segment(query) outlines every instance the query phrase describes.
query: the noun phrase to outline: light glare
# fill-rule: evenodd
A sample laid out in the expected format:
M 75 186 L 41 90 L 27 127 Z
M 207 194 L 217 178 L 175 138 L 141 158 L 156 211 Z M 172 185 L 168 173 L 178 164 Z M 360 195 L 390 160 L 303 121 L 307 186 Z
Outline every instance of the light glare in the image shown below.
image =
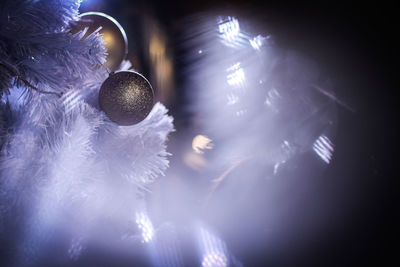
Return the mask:
M 142 242 L 146 243 L 150 242 L 153 238 L 154 234 L 154 229 L 152 223 L 146 214 L 142 212 L 137 212 L 136 215 L 136 222 L 138 226 L 138 227 L 142 232 Z
M 325 162 L 328 164 L 330 163 L 334 149 L 332 142 L 329 139 L 329 138 L 324 135 L 322 135 L 314 142 L 313 147 L 313 149 L 318 156 Z

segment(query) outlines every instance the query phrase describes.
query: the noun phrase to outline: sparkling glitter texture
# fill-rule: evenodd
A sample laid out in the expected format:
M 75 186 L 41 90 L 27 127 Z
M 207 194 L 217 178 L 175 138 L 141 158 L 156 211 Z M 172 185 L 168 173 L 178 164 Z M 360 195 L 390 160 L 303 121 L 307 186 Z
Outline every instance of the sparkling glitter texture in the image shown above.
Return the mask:
M 112 121 L 123 126 L 132 125 L 141 121 L 148 115 L 152 108 L 154 103 L 153 100 L 154 96 L 152 87 L 145 77 L 138 73 L 131 71 L 123 71 L 111 74 L 104 82 L 101 87 L 99 94 L 99 103 L 100 107 Z

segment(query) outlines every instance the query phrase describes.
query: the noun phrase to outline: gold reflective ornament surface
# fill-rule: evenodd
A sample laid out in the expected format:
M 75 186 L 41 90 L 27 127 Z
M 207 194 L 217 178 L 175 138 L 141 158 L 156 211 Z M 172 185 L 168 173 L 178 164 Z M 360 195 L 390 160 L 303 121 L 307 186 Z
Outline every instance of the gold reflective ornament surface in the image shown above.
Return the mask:
M 103 34 L 103 38 L 108 54 L 106 58 L 105 66 L 109 68 L 111 72 L 117 70 L 120 65 L 126 57 L 128 50 L 128 41 L 124 30 L 121 26 L 115 19 L 108 15 L 100 12 L 88 12 L 80 14 L 80 20 L 70 26 L 72 27 L 71 33 L 76 33 L 85 29 L 88 28 L 88 30 L 84 37 L 84 38 L 95 31 L 100 27 L 101 27 L 100 33 Z

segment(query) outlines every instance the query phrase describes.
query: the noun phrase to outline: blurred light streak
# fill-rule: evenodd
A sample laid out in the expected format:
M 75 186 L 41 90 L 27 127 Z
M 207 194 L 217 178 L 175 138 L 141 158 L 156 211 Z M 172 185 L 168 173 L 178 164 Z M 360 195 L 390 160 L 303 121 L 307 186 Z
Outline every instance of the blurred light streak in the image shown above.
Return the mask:
M 287 153 L 290 153 L 292 149 L 290 143 L 286 140 L 285 139 L 281 145 L 282 150 Z
M 223 267 L 227 266 L 227 259 L 225 255 L 220 253 L 212 253 L 205 255 L 202 262 L 202 266 L 205 267 Z
M 142 232 L 142 242 L 146 243 L 150 242 L 153 238 L 154 234 L 154 229 L 152 223 L 148 217 L 144 212 L 137 212 L 136 215 L 136 223 L 138 227 Z
M 258 35 L 252 39 L 249 39 L 249 42 L 252 48 L 258 51 L 261 49 L 261 48 L 265 43 L 269 38 L 270 40 L 270 36 L 265 36 L 265 37 L 261 35 Z
M 314 84 L 312 87 L 322 94 L 329 98 L 335 102 L 349 111 L 353 113 L 355 112 L 355 110 L 347 104 L 336 97 L 333 93 L 329 92 L 318 86 Z
M 73 260 L 77 260 L 80 256 L 82 253 L 82 252 L 84 249 L 82 237 L 78 238 L 73 238 L 71 242 L 69 247 L 68 252 L 69 257 Z
M 200 250 L 202 257 L 202 266 L 206 267 L 210 266 L 214 266 L 223 267 L 228 266 L 229 263 L 228 258 L 228 251 L 225 242 L 205 228 L 204 226 L 198 226 L 198 242 Z
M 227 71 L 229 73 L 227 76 L 227 83 L 232 86 L 241 86 L 244 84 L 245 78 L 245 74 L 243 68 L 240 67 L 240 62 L 238 62 L 228 68 Z
M 212 138 L 211 140 L 208 136 L 202 135 L 198 135 L 194 137 L 192 143 L 192 148 L 196 154 L 204 154 L 204 149 L 213 149 L 214 145 L 212 142 Z
M 69 112 L 82 100 L 81 91 L 77 90 L 68 90 L 61 98 L 62 104 L 63 104 L 67 113 Z
M 235 42 L 238 37 L 239 37 L 240 29 L 239 22 L 236 18 L 232 17 L 229 16 L 225 22 L 221 19 L 220 25 L 218 26 L 219 32 L 224 40 L 228 42 Z
M 221 40 L 223 44 L 229 47 L 236 48 L 244 48 L 248 47 L 250 40 L 251 42 L 251 37 L 247 33 L 241 32 L 239 22 L 236 18 L 228 16 L 229 17 L 219 17 L 218 22 L 218 32 L 220 35 Z M 257 39 L 255 44 L 256 46 L 259 42 Z M 264 41 L 260 37 L 260 42 Z
M 240 110 L 236 111 L 236 116 L 240 117 L 241 116 L 245 115 L 247 112 L 247 110 L 245 109 Z
M 229 67 L 227 69 L 228 73 L 230 71 L 232 71 L 236 70 L 240 68 L 240 62 L 238 62 Z
M 282 98 L 279 92 L 274 88 L 272 88 L 272 89 L 268 91 L 264 104 L 274 112 L 277 113 L 279 113 L 282 105 L 281 106 L 280 100 L 281 102 Z
M 328 164 L 330 163 L 334 149 L 332 142 L 329 139 L 329 138 L 324 135 L 322 135 L 318 137 L 318 139 L 314 142 L 313 147 L 313 149 L 315 152 L 322 160 Z
M 286 140 L 285 140 L 281 143 L 280 148 L 281 152 L 281 156 L 275 156 L 276 162 L 274 165 L 273 171 L 273 175 L 277 175 L 278 172 L 281 166 L 286 163 L 287 159 L 291 157 L 294 154 L 295 150 L 291 144 Z
M 274 165 L 273 174 L 276 175 L 281 164 L 281 162 L 276 163 Z M 284 163 L 283 161 L 282 163 Z
M 256 50 L 260 50 L 260 49 L 262 45 L 262 37 L 259 35 L 253 38 L 254 39 L 249 40 L 251 46 Z
M 228 94 L 227 95 L 227 105 L 232 105 L 236 104 L 239 100 L 239 96 L 236 95 L 232 93 Z
M 165 223 L 157 230 L 156 237 L 156 242 L 155 240 L 156 245 L 154 248 L 157 252 L 156 254 L 158 258 L 159 265 L 157 266 L 174 267 L 185 266 L 184 263 L 180 246 L 180 241 L 177 234 L 175 226 L 174 226 L 169 223 Z
M 171 54 L 167 48 L 168 44 L 168 38 L 161 26 L 153 19 L 149 18 L 146 24 L 147 25 L 146 30 L 148 33 L 148 48 L 149 58 L 151 65 L 153 75 L 153 79 L 155 80 L 154 84 L 157 91 L 156 96 L 160 102 L 167 103 L 172 99 L 174 95 L 174 74 L 173 59 Z
M 150 37 L 149 50 L 150 56 L 152 60 L 156 60 L 158 57 L 162 57 L 165 55 L 166 49 L 165 44 L 161 37 L 156 33 L 155 33 Z

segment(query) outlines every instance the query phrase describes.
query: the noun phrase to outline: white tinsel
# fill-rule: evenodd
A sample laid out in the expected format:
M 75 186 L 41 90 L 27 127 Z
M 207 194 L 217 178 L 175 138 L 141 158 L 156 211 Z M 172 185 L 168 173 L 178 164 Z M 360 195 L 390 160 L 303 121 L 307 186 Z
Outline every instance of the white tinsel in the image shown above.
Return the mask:
M 97 31 L 83 39 L 84 31 L 74 35 L 69 32 L 68 25 L 78 14 L 79 1 L 28 1 L 18 0 L 1 2 L 0 53 L 0 92 L 11 92 L 2 98 L 10 104 L 12 124 L 2 149 L 0 159 L 0 237 L 19 249 L 16 257 L 26 258 L 28 262 L 43 254 L 44 244 L 63 233 L 63 238 L 72 239 L 99 240 L 98 234 L 111 228 L 119 234 L 128 229 L 148 185 L 168 167 L 165 139 L 173 129 L 172 120 L 163 104 L 157 103 L 146 119 L 134 126 L 119 126 L 109 120 L 96 106 L 99 87 L 108 75 L 107 69 L 101 65 L 105 60 L 105 50 L 103 41 Z M 24 80 L 35 86 L 38 90 L 63 93 L 63 97 L 35 92 Z M 23 261 L 18 264 L 27 264 Z

